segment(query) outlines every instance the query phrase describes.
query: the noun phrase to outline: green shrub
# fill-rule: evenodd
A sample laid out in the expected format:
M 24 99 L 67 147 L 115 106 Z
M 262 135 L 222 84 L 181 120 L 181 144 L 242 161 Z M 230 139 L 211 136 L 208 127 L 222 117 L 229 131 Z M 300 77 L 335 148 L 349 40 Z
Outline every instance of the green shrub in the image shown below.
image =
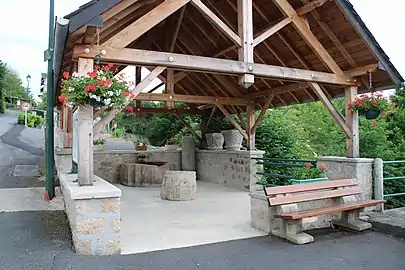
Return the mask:
M 39 126 L 44 123 L 44 119 L 40 116 L 29 113 L 27 115 L 27 126 L 30 127 L 34 128 Z M 18 124 L 25 125 L 25 114 L 24 112 L 20 112 L 18 116 Z
M 0 84 L 0 113 L 3 113 L 1 114 L 5 113 L 6 106 L 5 101 L 5 97 L 3 91 L 3 89 L 1 89 L 1 82 Z
M 113 133 L 113 137 L 118 138 L 122 137 L 125 133 L 125 129 L 123 128 L 118 128 L 114 130 Z

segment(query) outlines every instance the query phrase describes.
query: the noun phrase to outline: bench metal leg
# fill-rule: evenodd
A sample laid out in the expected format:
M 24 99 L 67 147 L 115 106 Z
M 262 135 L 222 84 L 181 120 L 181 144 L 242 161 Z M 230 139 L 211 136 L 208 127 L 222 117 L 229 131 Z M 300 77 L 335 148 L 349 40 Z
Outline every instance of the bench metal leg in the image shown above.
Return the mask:
M 286 239 L 293 243 L 300 245 L 302 244 L 306 244 L 314 241 L 314 237 L 306 233 L 302 232 L 302 220 L 284 220 L 282 219 L 281 225 L 279 229 L 280 230 L 274 230 L 273 229 L 272 234 L 278 236 L 278 237 Z
M 359 219 L 360 211 L 361 213 L 364 209 L 363 207 L 362 209 L 358 209 L 342 212 L 341 219 L 339 220 L 333 220 L 332 222 L 333 224 L 341 227 L 345 227 L 354 230 L 359 231 L 363 231 L 371 228 L 373 226 L 369 223 L 363 221 Z

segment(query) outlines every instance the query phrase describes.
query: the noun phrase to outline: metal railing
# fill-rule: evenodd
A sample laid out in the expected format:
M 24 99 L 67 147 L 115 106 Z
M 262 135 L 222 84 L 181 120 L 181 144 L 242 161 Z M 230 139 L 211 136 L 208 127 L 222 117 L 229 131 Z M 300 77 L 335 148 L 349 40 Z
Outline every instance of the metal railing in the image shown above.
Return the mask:
M 387 166 L 393 171 L 389 172 L 392 174 L 397 174 L 396 171 L 399 171 L 398 167 L 394 166 L 400 165 L 404 166 L 405 171 L 405 160 L 389 161 L 384 161 L 378 157 L 374 162 L 374 197 L 379 200 L 392 198 L 394 197 L 405 196 L 405 189 L 401 192 L 390 193 L 386 193 L 385 189 L 384 187 L 386 183 L 390 183 L 393 181 L 405 181 L 405 175 L 385 177 Z M 383 211 L 385 206 L 380 205 L 377 209 L 377 211 Z
M 295 184 L 300 184 L 325 181 L 328 179 L 326 178 L 299 179 L 294 179 L 294 176 L 290 174 L 279 174 L 281 173 L 266 172 L 266 168 L 269 171 L 270 169 L 281 168 L 293 168 L 300 169 L 298 168 L 316 169 L 317 167 L 316 160 L 287 159 L 275 158 L 251 158 L 257 160 L 256 165 L 263 165 L 263 172 L 257 172 L 257 174 L 262 176 L 261 180 L 256 183 L 265 186 L 275 186 Z M 275 180 L 285 180 L 280 184 L 272 184 L 267 182 L 267 178 L 271 178 Z

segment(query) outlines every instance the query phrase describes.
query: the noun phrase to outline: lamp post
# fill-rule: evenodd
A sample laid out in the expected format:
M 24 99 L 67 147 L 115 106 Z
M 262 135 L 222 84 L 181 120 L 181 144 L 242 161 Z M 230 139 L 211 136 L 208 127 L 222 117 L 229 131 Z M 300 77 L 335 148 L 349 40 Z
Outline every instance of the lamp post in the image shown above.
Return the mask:
M 26 77 L 27 82 L 27 86 L 26 91 L 27 101 L 29 98 L 29 93 L 30 87 L 29 86 L 31 78 L 30 74 L 29 76 L 28 74 Z

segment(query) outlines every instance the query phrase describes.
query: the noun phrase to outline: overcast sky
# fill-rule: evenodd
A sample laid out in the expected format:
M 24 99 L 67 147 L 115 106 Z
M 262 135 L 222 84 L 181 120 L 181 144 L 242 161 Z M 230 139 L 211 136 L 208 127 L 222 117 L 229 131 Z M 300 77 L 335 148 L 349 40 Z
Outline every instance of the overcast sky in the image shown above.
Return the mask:
M 0 60 L 6 62 L 15 69 L 26 84 L 26 76 L 29 74 L 32 78 L 30 85 L 31 89 L 35 96 L 39 93 L 40 79 L 41 72 L 46 72 L 47 67 L 43 60 L 43 52 L 47 47 L 48 40 L 49 0 L 11 0 L 1 6 L 0 13 Z M 405 1 L 397 0 L 351 0 L 357 11 L 365 22 L 393 63 L 404 77 L 405 75 L 405 56 L 403 47 L 405 43 L 405 38 L 404 31 L 400 28 L 403 23 L 403 13 L 405 10 Z M 55 0 L 56 15 L 62 17 L 78 8 L 80 5 L 85 4 L 89 0 Z

